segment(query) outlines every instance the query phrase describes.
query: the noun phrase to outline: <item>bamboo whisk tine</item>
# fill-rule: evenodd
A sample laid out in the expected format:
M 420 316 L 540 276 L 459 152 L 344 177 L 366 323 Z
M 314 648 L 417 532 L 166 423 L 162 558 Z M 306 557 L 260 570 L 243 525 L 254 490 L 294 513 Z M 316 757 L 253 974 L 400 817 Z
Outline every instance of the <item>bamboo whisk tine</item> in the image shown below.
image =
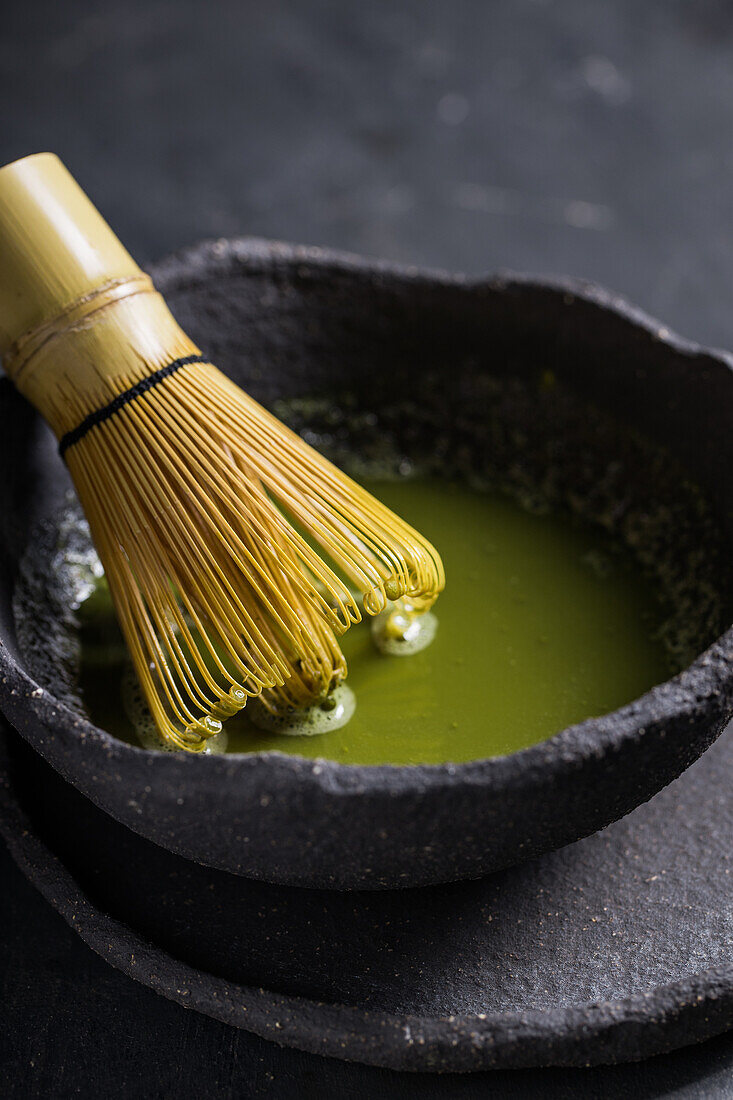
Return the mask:
M 135 668 L 161 737 L 175 747 L 200 752 L 226 719 L 257 695 L 273 710 L 302 706 L 322 698 L 347 675 L 337 639 L 361 614 L 348 582 L 362 594 L 365 611 L 375 615 L 391 600 L 405 597 L 416 610 L 429 608 L 444 585 L 443 567 L 432 545 L 312 449 L 213 366 L 178 326 L 147 276 L 134 263 L 56 157 L 42 153 L 0 169 L 0 348 L 6 372 L 53 427 L 88 520 Z

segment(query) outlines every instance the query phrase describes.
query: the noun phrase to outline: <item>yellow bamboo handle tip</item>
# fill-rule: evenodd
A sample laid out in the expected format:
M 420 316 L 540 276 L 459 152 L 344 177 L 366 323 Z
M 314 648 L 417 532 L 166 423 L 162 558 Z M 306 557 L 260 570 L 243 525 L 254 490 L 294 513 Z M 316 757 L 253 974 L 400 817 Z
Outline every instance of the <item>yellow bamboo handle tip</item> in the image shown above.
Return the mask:
M 39 153 L 21 159 L 0 168 L 0 356 L 21 338 L 102 288 L 140 277 L 140 269 L 58 157 L 51 153 Z

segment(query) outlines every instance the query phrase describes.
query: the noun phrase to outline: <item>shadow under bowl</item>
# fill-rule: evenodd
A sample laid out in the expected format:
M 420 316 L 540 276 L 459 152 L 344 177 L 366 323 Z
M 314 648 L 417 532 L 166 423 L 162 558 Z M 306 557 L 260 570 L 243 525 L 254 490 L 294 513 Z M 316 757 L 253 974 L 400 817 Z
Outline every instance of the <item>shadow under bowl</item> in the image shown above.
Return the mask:
M 294 427 L 314 433 L 329 455 L 359 475 L 361 462 L 413 460 L 429 472 L 501 486 L 524 500 L 537 496 L 613 529 L 662 578 L 673 606 L 672 623 L 683 672 L 616 712 L 583 722 L 513 755 L 459 764 L 361 767 L 276 753 L 203 757 L 150 752 L 130 746 L 95 726 L 36 667 L 19 645 L 12 606 L 21 562 L 39 527 L 61 513 L 71 485 L 50 433 L 4 379 L 0 385 L 0 706 L 15 727 L 70 782 L 120 822 L 159 845 L 196 862 L 273 883 L 339 889 L 379 889 L 473 879 L 584 837 L 626 814 L 680 774 L 720 733 L 733 712 L 733 431 L 733 370 L 727 356 L 688 344 L 605 291 L 579 283 L 506 276 L 479 282 L 280 244 L 237 239 L 200 245 L 160 263 L 151 273 L 181 324 L 223 370 L 266 406 L 285 400 Z M 350 412 L 339 432 L 330 431 L 322 416 L 333 403 Z

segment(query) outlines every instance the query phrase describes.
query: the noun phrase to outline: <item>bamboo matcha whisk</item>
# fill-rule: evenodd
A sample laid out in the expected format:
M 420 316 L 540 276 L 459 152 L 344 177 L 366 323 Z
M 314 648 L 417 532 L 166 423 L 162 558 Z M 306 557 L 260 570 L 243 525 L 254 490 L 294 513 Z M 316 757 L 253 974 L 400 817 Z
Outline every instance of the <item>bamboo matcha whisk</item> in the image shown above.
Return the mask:
M 303 706 L 324 697 L 347 673 L 336 637 L 361 617 L 347 580 L 362 594 L 364 610 L 373 615 L 403 596 L 417 610 L 429 607 L 445 584 L 440 557 L 426 540 L 333 466 L 223 375 L 182 331 L 159 295 L 55 155 L 38 153 L 0 169 L 0 351 L 6 373 L 52 427 L 82 503 L 132 659 L 160 735 L 173 746 L 199 752 L 225 719 L 258 694 L 271 710 Z

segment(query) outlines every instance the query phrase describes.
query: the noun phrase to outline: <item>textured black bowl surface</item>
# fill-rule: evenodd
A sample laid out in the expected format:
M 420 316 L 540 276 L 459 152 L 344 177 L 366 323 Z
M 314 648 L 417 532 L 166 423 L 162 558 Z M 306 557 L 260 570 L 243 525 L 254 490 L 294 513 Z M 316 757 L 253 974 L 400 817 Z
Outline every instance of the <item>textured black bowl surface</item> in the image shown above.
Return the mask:
M 497 452 L 514 478 L 542 479 L 545 463 L 556 463 L 550 487 L 564 501 L 582 495 L 600 513 L 616 507 L 642 528 L 651 513 L 668 516 L 655 538 L 668 546 L 691 543 L 698 560 L 730 562 L 733 539 L 733 372 L 727 357 L 689 345 L 603 291 L 577 284 L 508 277 L 478 283 L 277 244 L 239 241 L 201 245 L 163 263 L 152 273 L 182 324 L 221 367 L 264 403 L 301 396 L 323 401 L 336 395 L 377 413 L 377 429 L 397 452 L 434 451 L 451 473 L 482 473 Z M 36 682 L 19 650 L 10 602 L 19 564 L 35 525 L 57 509 L 69 484 L 49 433 L 11 388 L 0 380 L 0 705 L 14 726 L 69 781 L 117 820 L 166 848 L 199 862 L 269 882 L 346 889 L 423 885 L 480 876 L 585 836 L 627 813 L 681 773 L 718 735 L 733 711 L 733 632 L 709 635 L 686 671 L 615 713 L 582 723 L 520 754 L 457 765 L 406 767 L 347 766 L 275 754 L 206 758 L 148 753 L 121 743 L 93 725 Z M 715 545 L 697 539 L 685 512 L 675 524 L 675 492 L 685 476 L 698 484 L 714 515 Z M 534 408 L 525 396 L 548 372 L 561 397 Z M 718 608 L 729 608 L 733 589 L 720 566 Z M 425 411 L 422 421 L 399 415 L 400 400 Z M 668 459 L 647 461 L 647 447 L 664 448 Z M 664 485 L 665 471 L 680 469 L 680 476 Z M 504 432 L 513 417 L 520 430 Z M 687 592 L 691 616 L 697 600 Z M 633 509 L 623 495 L 639 497 Z
M 93 949 L 127 974 L 180 1004 L 286 1045 L 339 1058 L 407 1070 L 466 1071 L 500 1067 L 602 1064 L 639 1059 L 706 1039 L 733 1026 L 733 807 L 729 795 L 733 765 L 733 727 L 681 777 L 621 822 L 559 851 L 475 882 L 393 891 L 315 891 L 259 883 L 183 860 L 122 827 L 67 784 L 12 731 L 0 732 L 0 826 L 21 869 Z

